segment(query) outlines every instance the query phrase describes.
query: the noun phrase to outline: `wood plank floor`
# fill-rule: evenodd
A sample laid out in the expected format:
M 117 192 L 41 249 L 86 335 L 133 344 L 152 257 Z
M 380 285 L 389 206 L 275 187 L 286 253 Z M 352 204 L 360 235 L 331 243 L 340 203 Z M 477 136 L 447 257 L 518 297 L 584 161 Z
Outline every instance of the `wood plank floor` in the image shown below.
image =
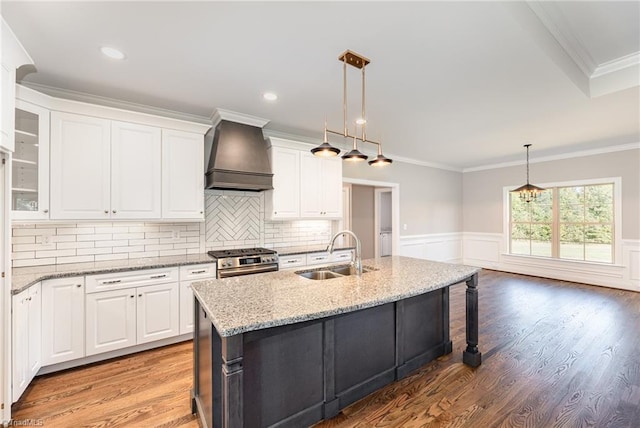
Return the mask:
M 451 336 L 454 343 L 453 353 L 432 362 L 405 379 L 390 385 L 345 409 L 334 419 L 317 424 L 316 428 L 341 427 L 640 427 L 640 293 L 630 292 L 492 271 L 483 271 L 480 276 L 480 349 L 483 353 L 483 364 L 475 370 L 463 365 L 461 355 L 464 344 L 464 285 L 453 286 L 451 294 Z M 37 378 L 13 409 L 15 419 L 43 419 L 45 427 L 197 427 L 198 423 L 190 413 L 189 391 L 191 384 L 191 343 L 187 342 L 107 362 Z

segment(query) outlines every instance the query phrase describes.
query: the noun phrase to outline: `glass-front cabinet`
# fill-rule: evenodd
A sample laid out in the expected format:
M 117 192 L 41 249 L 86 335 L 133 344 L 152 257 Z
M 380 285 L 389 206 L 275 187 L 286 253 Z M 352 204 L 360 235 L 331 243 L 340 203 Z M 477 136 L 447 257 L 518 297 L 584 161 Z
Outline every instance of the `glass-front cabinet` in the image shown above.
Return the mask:
M 49 111 L 39 106 L 17 99 L 15 113 L 15 149 L 12 160 L 12 218 L 17 220 L 34 219 L 47 219 L 49 215 L 49 122 Z

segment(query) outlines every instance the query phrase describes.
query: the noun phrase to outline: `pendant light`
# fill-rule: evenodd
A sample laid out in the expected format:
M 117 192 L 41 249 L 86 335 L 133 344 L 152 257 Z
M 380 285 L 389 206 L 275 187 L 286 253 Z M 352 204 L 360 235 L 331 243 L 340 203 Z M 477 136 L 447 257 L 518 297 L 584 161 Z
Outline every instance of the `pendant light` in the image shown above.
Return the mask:
M 347 50 L 337 58 L 343 63 L 343 132 L 338 132 L 328 129 L 325 121 L 323 143 L 311 150 L 312 155 L 325 157 L 338 155 L 340 150 L 330 145 L 327 137 L 328 133 L 339 135 L 345 138 L 353 138 L 353 149 L 341 157 L 346 161 L 357 162 L 365 161 L 369 157 L 358 150 L 358 139 L 363 143 L 377 144 L 378 148 L 378 156 L 369 162 L 369 165 L 380 166 L 391 164 L 392 160 L 382 155 L 381 144 L 375 141 L 367 140 L 366 133 L 366 125 L 367 123 L 365 105 L 365 68 L 371 61 L 363 56 L 349 50 Z M 348 134 L 347 117 L 347 64 L 362 70 L 362 106 L 361 115 L 355 123 L 362 126 L 362 132 L 361 137 L 357 137 L 355 130 L 353 135 Z
M 359 162 L 364 161 L 368 159 L 368 156 L 367 156 L 359 151 L 357 147 L 357 139 L 354 135 L 353 140 L 353 147 L 351 151 L 342 156 L 342 159 L 353 162 Z M 354 134 L 356 133 L 354 129 Z
M 537 198 L 538 193 L 542 193 L 545 189 L 536 186 L 529 183 L 529 148 L 532 144 L 525 144 L 524 146 L 526 149 L 526 172 L 527 180 L 526 184 L 517 188 L 510 192 L 514 193 L 519 193 L 521 199 L 528 203 Z
M 321 157 L 333 157 L 337 156 L 340 152 L 338 148 L 331 146 L 328 141 L 327 134 L 327 128 L 326 119 L 325 119 L 323 143 L 319 146 L 312 149 L 311 152 L 313 155 Z

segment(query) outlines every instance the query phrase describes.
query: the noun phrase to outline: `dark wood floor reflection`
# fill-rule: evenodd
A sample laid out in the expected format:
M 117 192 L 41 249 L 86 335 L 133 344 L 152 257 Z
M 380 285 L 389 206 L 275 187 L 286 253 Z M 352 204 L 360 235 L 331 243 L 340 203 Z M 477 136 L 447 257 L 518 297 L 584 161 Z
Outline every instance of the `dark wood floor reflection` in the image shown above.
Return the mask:
M 455 352 L 427 365 L 407 378 L 388 386 L 344 410 L 336 418 L 319 423 L 316 427 L 452 427 L 640 427 L 640 293 L 617 290 L 492 271 L 483 271 L 480 276 L 480 349 L 483 353 L 483 364 L 475 370 L 463 365 L 461 355 L 464 344 L 464 284 L 453 286 L 451 294 L 451 335 Z M 197 427 L 198 423 L 190 413 L 189 392 L 191 385 L 191 343 L 184 343 L 92 366 L 37 378 L 14 408 L 14 419 L 43 419 L 46 427 L 108 426 L 135 427 Z

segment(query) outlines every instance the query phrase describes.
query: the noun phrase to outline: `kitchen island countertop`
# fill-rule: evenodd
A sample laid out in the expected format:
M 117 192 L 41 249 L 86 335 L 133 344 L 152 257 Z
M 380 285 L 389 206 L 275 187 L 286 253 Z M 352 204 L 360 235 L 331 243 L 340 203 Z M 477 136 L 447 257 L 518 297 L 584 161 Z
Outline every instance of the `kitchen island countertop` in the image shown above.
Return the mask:
M 464 281 L 478 272 L 481 268 L 396 256 L 383 258 L 363 260 L 363 265 L 377 270 L 364 273 L 361 279 L 355 275 L 325 280 L 312 280 L 302 277 L 293 270 L 198 282 L 193 284 L 194 293 L 222 338 L 250 331 L 316 319 L 372 307 L 418 295 Z

